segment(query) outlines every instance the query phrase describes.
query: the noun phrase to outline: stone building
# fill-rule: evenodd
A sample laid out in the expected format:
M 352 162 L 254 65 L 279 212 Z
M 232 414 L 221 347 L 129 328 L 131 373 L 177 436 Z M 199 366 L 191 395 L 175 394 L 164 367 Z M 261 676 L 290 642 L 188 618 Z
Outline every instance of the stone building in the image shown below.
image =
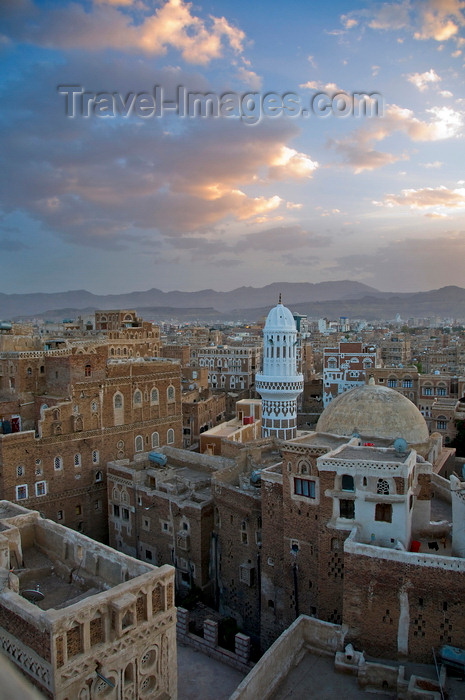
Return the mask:
M 160 450 L 151 461 L 149 452 L 142 455 L 135 461 L 119 460 L 108 463 L 108 488 L 110 544 L 118 550 L 155 564 L 172 564 L 176 569 L 176 588 L 182 595 L 195 586 L 207 595 L 212 595 L 212 584 L 210 556 L 213 526 L 213 501 L 211 493 L 211 475 L 218 470 L 235 465 L 234 460 L 211 456 L 165 447 Z
M 262 407 L 260 399 L 242 399 L 236 402 L 236 414 L 235 418 L 219 424 L 200 434 L 200 452 L 215 455 L 222 455 L 225 442 L 243 443 L 249 443 L 260 438 L 262 433 Z
M 39 510 L 51 519 L 106 541 L 107 533 L 106 502 L 106 463 L 112 459 L 131 458 L 137 453 L 165 444 L 182 445 L 182 423 L 180 365 L 168 360 L 130 357 L 108 358 L 109 348 L 106 342 L 76 342 L 62 349 L 43 351 L 8 352 L 0 354 L 3 387 L 10 385 L 1 395 L 0 412 L 2 431 L 0 435 L 0 492 L 5 498 Z
M 196 367 L 207 367 L 209 371 L 209 384 L 212 389 L 222 389 L 228 391 L 250 390 L 255 381 L 255 374 L 260 368 L 262 350 L 260 346 L 227 346 L 217 345 L 197 348 L 191 348 L 191 366 Z
M 380 339 L 379 344 L 380 358 L 384 366 L 401 367 L 407 365 L 412 361 L 411 340 L 409 335 L 403 333 L 393 334 L 392 333 Z
M 424 417 L 430 432 L 437 432 L 442 436 L 445 444 L 449 444 L 456 437 L 456 421 L 458 417 L 458 403 L 465 395 L 465 377 L 442 373 L 420 374 L 415 367 L 393 368 L 375 368 L 369 374 L 374 377 L 376 383 L 396 390 L 408 398 L 417 406 Z
M 174 606 L 174 570 L 168 566 L 157 568 L 115 551 L 65 527 L 40 517 L 39 513 L 5 501 L 0 501 L 0 625 L 0 642 L 2 651 L 40 691 L 42 697 L 58 700 L 92 700 L 103 697 L 115 700 L 134 698 L 177 699 L 176 626 L 176 610 Z
M 373 368 L 377 365 L 377 352 L 374 346 L 364 345 L 360 342 L 344 342 L 340 341 L 338 347 L 326 347 L 323 352 L 323 404 L 325 408 L 337 395 L 363 384 Z
M 199 391 L 197 388 L 190 391 L 183 392 L 182 401 L 183 427 L 183 447 L 188 448 L 194 445 L 199 445 L 200 438 L 201 434 L 209 430 L 224 421 L 226 410 L 226 397 L 224 393 L 214 393 L 210 390 Z
M 460 607 L 460 581 L 465 568 L 457 542 L 451 539 L 451 518 L 433 521 L 432 483 L 451 498 L 448 482 L 435 474 L 436 466 L 444 464 L 440 435 L 429 436 L 425 421 L 410 401 L 389 388 L 367 385 L 338 397 L 322 414 L 315 433 L 307 433 L 281 445 L 283 463 L 261 471 L 262 499 L 261 641 L 264 648 L 301 613 L 349 626 L 348 639 L 370 654 L 430 661 L 432 647 L 448 642 L 463 647 L 463 614 Z M 446 588 L 439 586 L 439 577 L 447 582 Z M 459 527 L 455 540 L 462 538 Z
M 245 628 L 258 639 L 260 631 L 261 603 L 261 567 L 262 533 L 261 470 L 266 466 L 271 466 L 281 462 L 281 454 L 275 440 L 268 438 L 244 445 L 237 443 L 224 445 L 228 455 L 234 456 L 234 465 L 215 472 L 212 477 L 212 488 L 214 504 L 214 524 L 212 544 L 212 562 L 213 582 L 216 601 L 222 614 L 234 617 L 241 628 Z

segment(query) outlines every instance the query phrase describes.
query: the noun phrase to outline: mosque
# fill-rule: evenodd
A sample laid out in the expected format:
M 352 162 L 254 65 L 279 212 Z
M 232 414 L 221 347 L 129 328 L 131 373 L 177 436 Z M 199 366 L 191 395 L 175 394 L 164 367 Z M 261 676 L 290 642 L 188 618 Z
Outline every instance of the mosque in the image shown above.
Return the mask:
M 269 312 L 264 329 L 263 372 L 256 377 L 256 388 L 262 399 L 262 436 L 277 438 L 282 460 L 261 470 L 261 535 L 256 587 L 260 600 L 260 640 L 264 649 L 301 613 L 340 625 L 347 629 L 346 640 L 375 656 L 431 662 L 431 649 L 445 643 L 465 647 L 465 610 L 463 604 L 463 584 L 465 569 L 465 486 L 456 475 L 440 476 L 453 473 L 454 451 L 443 447 L 440 434 L 430 434 L 423 416 L 411 401 L 392 389 L 370 382 L 336 397 L 323 412 L 314 431 L 297 431 L 297 398 L 302 389 L 302 375 L 298 374 L 296 356 L 297 334 L 292 313 L 281 302 Z

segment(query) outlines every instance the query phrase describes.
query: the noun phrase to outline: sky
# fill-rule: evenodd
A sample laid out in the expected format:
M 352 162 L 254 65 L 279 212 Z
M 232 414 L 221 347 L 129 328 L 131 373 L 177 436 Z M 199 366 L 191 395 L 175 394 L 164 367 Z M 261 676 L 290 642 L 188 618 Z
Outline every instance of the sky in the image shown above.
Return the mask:
M 226 291 L 242 286 L 260 287 L 273 282 L 319 282 L 351 278 L 385 291 L 420 291 L 453 284 L 465 287 L 465 0 L 333 1 L 217 0 L 194 2 L 171 0 L 1 0 L 0 11 L 0 293 L 52 292 L 79 289 L 101 294 L 150 289 L 194 291 L 209 288 Z M 197 98 L 210 94 L 208 105 Z

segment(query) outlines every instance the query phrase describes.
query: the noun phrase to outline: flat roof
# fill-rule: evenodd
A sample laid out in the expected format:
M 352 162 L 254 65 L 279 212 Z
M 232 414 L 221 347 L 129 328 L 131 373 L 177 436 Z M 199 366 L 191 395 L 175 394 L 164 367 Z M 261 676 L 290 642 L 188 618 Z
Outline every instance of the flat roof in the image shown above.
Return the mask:
M 411 452 L 409 449 L 407 453 L 400 453 L 391 448 L 383 449 L 379 449 L 378 447 L 364 446 L 358 446 L 346 445 L 335 455 L 328 455 L 329 458 L 349 460 L 368 461 L 393 462 L 401 464 L 406 462 Z

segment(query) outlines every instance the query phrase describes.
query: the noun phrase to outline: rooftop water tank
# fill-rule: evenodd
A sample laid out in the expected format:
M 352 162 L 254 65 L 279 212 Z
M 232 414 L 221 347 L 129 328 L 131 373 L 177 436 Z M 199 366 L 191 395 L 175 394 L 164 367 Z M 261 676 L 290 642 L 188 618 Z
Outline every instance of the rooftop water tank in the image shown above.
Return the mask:
M 152 451 L 148 453 L 148 457 L 149 461 L 159 466 L 165 466 L 167 463 L 167 457 L 163 454 L 158 452 Z

